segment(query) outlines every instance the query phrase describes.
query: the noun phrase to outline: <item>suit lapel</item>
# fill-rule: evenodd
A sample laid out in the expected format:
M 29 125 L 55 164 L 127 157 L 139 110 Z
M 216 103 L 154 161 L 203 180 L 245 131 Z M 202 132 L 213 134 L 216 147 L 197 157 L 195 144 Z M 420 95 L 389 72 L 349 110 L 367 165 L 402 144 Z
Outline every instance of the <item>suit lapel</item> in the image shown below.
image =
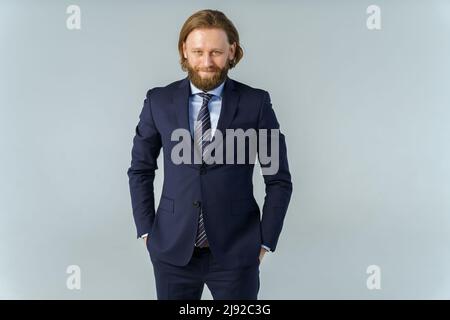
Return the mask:
M 177 118 L 177 124 L 176 128 L 180 128 L 188 131 L 190 138 L 190 151 L 191 149 L 190 158 L 192 162 L 189 166 L 197 167 L 200 165 L 193 163 L 194 157 L 194 152 L 198 152 L 194 146 L 193 138 L 190 133 L 189 112 L 189 99 L 190 91 L 189 80 L 186 76 L 186 78 L 182 80 L 178 86 L 174 91 L 172 97 L 173 111 L 174 109 L 176 120 Z
M 236 90 L 235 85 L 233 80 L 227 77 L 224 87 L 223 91 L 222 100 L 222 104 L 219 118 L 218 122 L 217 129 L 221 131 L 223 138 L 225 138 L 226 132 L 226 128 L 228 128 L 235 116 L 238 107 L 239 99 L 239 92 Z
M 190 133 L 189 114 L 189 98 L 190 92 L 189 81 L 187 77 L 181 81 L 179 85 L 174 92 L 172 98 L 172 102 L 175 107 L 174 109 L 178 124 L 177 128 L 182 128 L 188 130 Z

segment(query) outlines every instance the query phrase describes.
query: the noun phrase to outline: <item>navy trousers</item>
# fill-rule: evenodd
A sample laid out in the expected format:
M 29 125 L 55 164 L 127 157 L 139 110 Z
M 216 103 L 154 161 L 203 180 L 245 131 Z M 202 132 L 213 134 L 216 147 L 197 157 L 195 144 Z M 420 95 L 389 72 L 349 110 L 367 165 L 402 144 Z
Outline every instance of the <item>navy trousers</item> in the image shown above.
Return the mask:
M 186 266 L 179 266 L 173 265 L 155 258 L 151 258 L 153 266 L 158 300 L 200 300 L 203 292 L 204 284 L 206 284 L 212 295 L 214 300 L 256 300 L 260 286 L 259 273 L 260 275 L 259 262 L 256 260 L 254 265 L 248 267 L 229 269 L 225 269 L 218 265 L 208 247 L 202 248 L 195 247 L 193 254 L 189 262 Z

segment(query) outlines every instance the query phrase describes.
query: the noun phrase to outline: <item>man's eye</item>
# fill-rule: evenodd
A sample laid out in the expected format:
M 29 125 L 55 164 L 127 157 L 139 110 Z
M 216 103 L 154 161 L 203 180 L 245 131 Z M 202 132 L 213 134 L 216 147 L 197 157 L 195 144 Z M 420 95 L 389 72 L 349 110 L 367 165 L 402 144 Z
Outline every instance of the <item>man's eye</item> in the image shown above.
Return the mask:
M 221 54 L 221 52 L 219 51 L 215 51 L 214 50 L 213 55 L 217 55 L 216 56 Z
M 197 55 L 201 54 L 201 51 L 194 51 L 194 54 L 198 54 Z

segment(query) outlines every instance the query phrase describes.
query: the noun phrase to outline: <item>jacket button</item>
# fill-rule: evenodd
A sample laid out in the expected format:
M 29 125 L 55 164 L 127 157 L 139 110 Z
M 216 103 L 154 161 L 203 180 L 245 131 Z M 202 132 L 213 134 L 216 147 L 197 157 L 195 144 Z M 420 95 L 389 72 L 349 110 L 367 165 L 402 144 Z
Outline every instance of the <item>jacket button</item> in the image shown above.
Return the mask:
M 198 201 L 194 201 L 193 204 L 193 206 L 198 208 L 199 206 L 200 208 L 200 202 Z

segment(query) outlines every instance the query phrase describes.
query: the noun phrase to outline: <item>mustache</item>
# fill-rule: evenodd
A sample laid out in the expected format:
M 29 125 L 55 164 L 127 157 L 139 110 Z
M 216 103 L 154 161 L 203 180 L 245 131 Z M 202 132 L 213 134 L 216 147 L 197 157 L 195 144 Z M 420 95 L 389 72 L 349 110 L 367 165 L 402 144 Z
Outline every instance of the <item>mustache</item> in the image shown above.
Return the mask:
M 216 72 L 220 72 L 222 69 L 218 67 L 211 67 L 207 68 L 198 68 L 194 69 L 198 72 L 200 71 L 205 72 L 212 72 L 212 71 Z

